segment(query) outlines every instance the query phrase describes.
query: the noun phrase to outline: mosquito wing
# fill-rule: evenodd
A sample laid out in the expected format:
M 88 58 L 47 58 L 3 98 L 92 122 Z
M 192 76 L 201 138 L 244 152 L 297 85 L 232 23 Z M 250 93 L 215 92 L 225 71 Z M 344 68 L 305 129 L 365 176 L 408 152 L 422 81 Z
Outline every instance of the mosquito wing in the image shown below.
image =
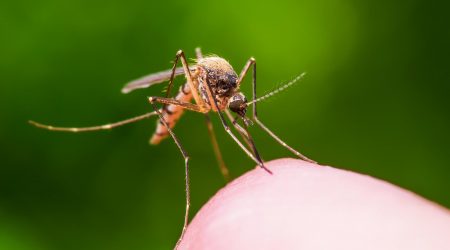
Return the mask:
M 144 88 L 169 80 L 172 72 L 172 69 L 164 71 L 163 71 L 147 75 L 135 80 L 131 81 L 124 86 L 121 91 L 125 94 L 130 92 L 136 89 Z M 179 67 L 175 69 L 175 75 L 173 76 L 183 75 L 184 71 L 182 67 Z

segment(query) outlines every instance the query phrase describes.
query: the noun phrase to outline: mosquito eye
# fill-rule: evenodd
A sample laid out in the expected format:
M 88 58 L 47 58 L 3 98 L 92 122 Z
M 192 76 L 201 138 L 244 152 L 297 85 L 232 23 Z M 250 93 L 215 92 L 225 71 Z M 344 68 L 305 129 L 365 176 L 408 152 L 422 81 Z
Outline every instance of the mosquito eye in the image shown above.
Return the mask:
M 241 100 L 234 100 L 236 101 L 231 101 L 229 104 L 230 111 L 231 109 L 232 111 L 237 113 L 238 112 L 241 110 L 241 106 L 243 103 L 243 101 Z
M 230 90 L 232 89 L 230 85 L 224 80 L 219 80 L 217 86 L 218 94 L 222 94 L 223 95 L 229 93 Z
M 236 94 L 238 95 L 235 95 L 231 98 L 228 106 L 230 110 L 243 116 L 246 112 L 246 98 L 242 95 Z
M 223 81 L 220 81 L 219 83 L 219 87 L 221 90 L 225 90 L 228 89 L 227 83 Z

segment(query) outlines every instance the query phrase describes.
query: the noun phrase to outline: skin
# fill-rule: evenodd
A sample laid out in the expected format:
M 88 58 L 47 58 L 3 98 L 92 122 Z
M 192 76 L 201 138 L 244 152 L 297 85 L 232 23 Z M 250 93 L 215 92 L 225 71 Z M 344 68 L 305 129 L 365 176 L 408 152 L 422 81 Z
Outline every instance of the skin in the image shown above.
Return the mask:
M 414 249 L 450 249 L 450 211 L 411 192 L 369 176 L 325 166 L 321 166 L 299 160 L 289 159 L 278 159 L 265 164 L 273 172 L 273 176 L 260 168 L 255 168 L 232 182 L 217 193 L 198 213 L 189 225 L 179 249 L 213 249 L 217 250 L 242 249 Z

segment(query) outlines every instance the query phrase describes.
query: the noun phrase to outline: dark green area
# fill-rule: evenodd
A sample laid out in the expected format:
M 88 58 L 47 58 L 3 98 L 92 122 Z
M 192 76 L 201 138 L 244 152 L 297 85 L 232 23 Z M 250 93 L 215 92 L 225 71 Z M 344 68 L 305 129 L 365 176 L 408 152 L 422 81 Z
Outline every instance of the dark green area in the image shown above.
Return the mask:
M 64 126 L 82 126 L 107 123 L 150 111 L 145 96 L 162 94 L 163 85 L 123 95 L 119 91 L 125 82 L 148 73 L 169 68 L 177 49 L 184 49 L 188 57 L 194 57 L 194 47 L 201 46 L 204 52 L 219 55 L 229 60 L 238 73 L 250 55 L 257 59 L 259 91 L 264 93 L 304 71 L 308 73 L 301 83 L 259 105 L 260 118 L 290 144 L 321 163 L 372 175 L 411 190 L 449 208 L 450 143 L 449 84 L 450 36 L 448 6 L 428 1 L 395 2 L 391 1 L 277 1 L 271 4 L 260 1 L 89 1 L 19 1 L 0 2 L 0 82 L 0 155 L 0 249 L 171 249 L 179 235 L 184 211 L 184 178 L 183 161 L 174 143 L 168 140 L 156 147 L 147 144 L 155 126 L 155 119 L 105 132 L 78 134 L 53 133 L 28 126 L 27 119 Z M 202 115 L 190 113 L 184 116 L 175 130 L 191 157 L 193 214 L 224 184 L 212 152 Z M 226 161 L 235 177 L 255 166 L 225 133 L 214 115 L 215 126 Z M 254 126 L 252 132 L 265 160 L 292 156 Z M 250 97 L 250 82 L 248 78 L 241 89 Z

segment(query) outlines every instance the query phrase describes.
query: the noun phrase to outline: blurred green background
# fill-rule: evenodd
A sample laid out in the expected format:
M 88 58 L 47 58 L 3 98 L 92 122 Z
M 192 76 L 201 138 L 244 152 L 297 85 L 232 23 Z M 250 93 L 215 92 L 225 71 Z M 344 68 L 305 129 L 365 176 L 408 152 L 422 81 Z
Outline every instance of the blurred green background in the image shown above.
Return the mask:
M 238 73 L 251 55 L 257 59 L 259 90 L 261 94 L 304 71 L 308 73 L 301 83 L 259 105 L 259 113 L 262 120 L 295 148 L 321 163 L 372 175 L 410 190 L 450 208 L 450 156 L 449 75 L 450 37 L 448 6 L 436 2 L 420 1 L 397 2 L 393 1 L 277 1 L 270 3 L 259 1 L 92 1 L 18 1 L 0 2 L 0 70 L 1 76 L 0 121 L 0 249 L 170 249 L 176 241 L 181 229 L 184 212 L 184 178 L 183 161 L 174 143 L 168 139 L 156 147 L 147 145 L 155 126 L 155 118 L 107 132 L 76 134 L 56 133 L 37 129 L 26 124 L 29 119 L 61 126 L 84 126 L 108 123 L 150 111 L 145 96 L 162 94 L 162 85 L 124 95 L 119 92 L 124 83 L 145 74 L 169 68 L 177 50 L 182 49 L 193 59 L 195 46 L 200 46 L 205 53 L 213 53 L 228 59 Z M 202 114 L 187 113 L 174 130 L 191 156 L 191 172 L 193 215 L 224 183 L 209 143 Z M 253 168 L 254 164 L 225 133 L 214 114 L 214 123 L 225 159 L 235 177 Z M 250 129 L 265 160 L 293 156 L 256 127 Z M 249 97 L 251 86 L 248 78 L 241 88 Z

